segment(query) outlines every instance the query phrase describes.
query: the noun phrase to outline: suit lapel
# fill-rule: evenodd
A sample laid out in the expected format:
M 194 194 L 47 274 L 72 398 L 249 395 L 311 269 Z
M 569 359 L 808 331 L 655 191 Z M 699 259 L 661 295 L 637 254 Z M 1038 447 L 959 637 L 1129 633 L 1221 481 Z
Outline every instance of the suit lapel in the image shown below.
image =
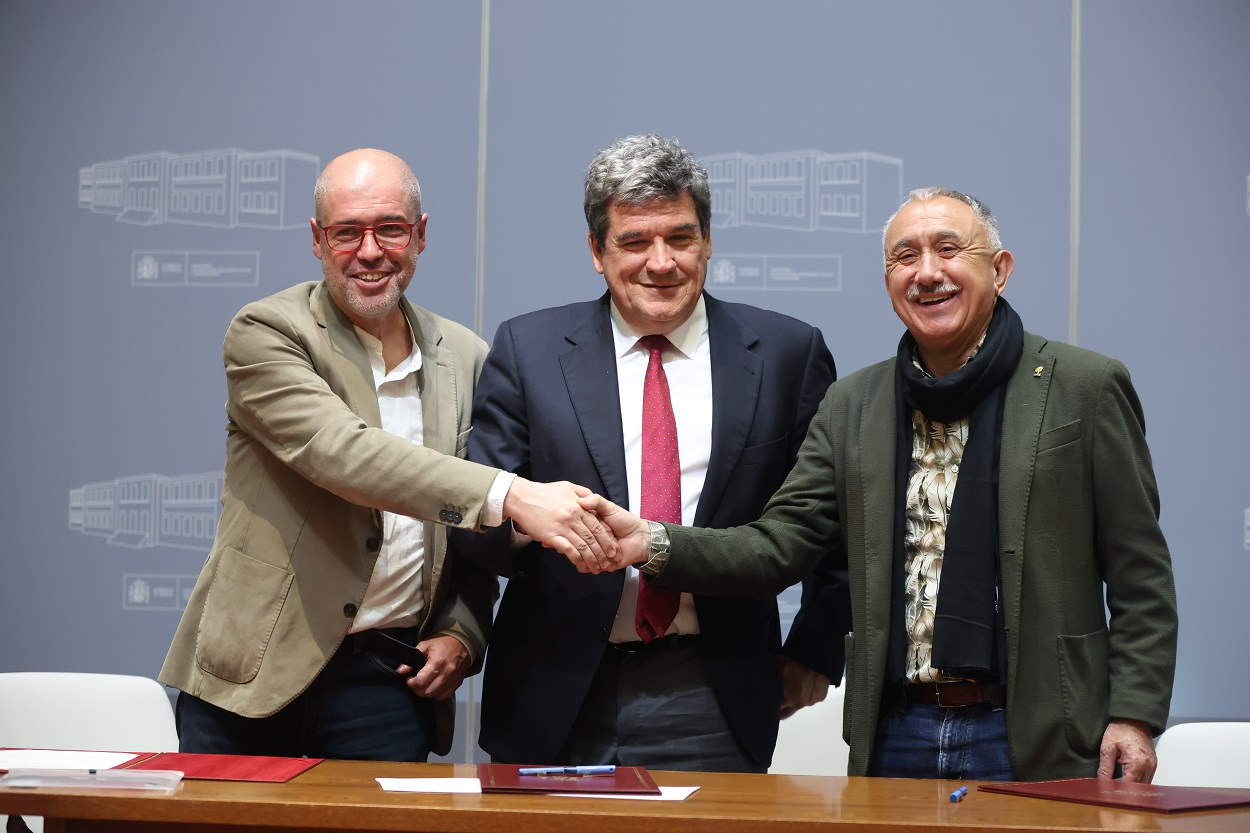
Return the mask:
M 1005 623 L 1008 635 L 1018 635 L 1023 565 L 1025 555 L 1025 525 L 1028 515 L 1028 503 L 1035 467 L 1038 441 L 1054 369 L 1055 355 L 1046 350 L 1046 340 L 1027 332 L 1021 359 L 1008 384 L 1004 408 L 1001 445 L 998 495 L 1000 548 L 1006 557 L 1001 557 Z M 1008 661 L 1008 688 L 1014 684 L 1016 663 Z
M 754 418 L 761 380 L 762 360 L 755 350 L 760 338 L 730 315 L 719 302 L 705 294 L 705 304 L 707 313 L 712 384 L 713 416 L 710 459 L 694 520 L 694 526 L 705 526 L 709 524 L 743 452 Z
M 422 414 L 422 445 L 444 454 L 454 454 L 457 429 L 456 408 L 458 403 L 454 361 L 444 346 L 442 334 L 435 318 L 403 299 L 402 306 L 411 327 L 415 344 L 420 349 L 422 360 L 418 380 Z M 444 564 L 443 551 L 444 534 L 439 525 L 427 521 L 423 526 L 425 549 L 425 557 L 422 564 L 424 594 L 428 621 L 428 612 L 433 610 L 436 602 L 434 597 L 439 585 Z
M 894 463 L 896 452 L 896 398 L 894 386 L 894 363 L 885 365 L 876 383 L 865 386 L 859 426 L 860 439 L 858 444 L 852 443 L 858 454 L 847 477 L 847 483 L 858 482 L 858 489 L 849 489 L 852 495 L 858 493 L 861 502 L 858 512 L 863 514 L 862 548 L 852 538 L 849 542 L 849 553 L 862 552 L 865 581 L 867 628 L 870 634 L 880 634 L 884 640 L 889 634 L 894 543 L 894 512 L 895 502 Z M 870 649 L 870 656 L 885 656 L 884 652 Z
M 334 303 L 323 283 L 317 284 L 312 293 L 310 303 L 311 312 L 318 324 L 326 330 L 334 350 L 341 360 L 337 369 L 344 388 L 343 395 L 349 407 L 371 427 L 381 427 L 380 414 L 372 369 L 367 352 L 357 336 L 351 322 Z
M 564 338 L 570 347 L 558 357 L 567 390 L 590 456 L 602 482 L 605 496 L 622 506 L 628 507 L 628 493 L 616 365 L 606 294 L 590 317 L 573 328 Z

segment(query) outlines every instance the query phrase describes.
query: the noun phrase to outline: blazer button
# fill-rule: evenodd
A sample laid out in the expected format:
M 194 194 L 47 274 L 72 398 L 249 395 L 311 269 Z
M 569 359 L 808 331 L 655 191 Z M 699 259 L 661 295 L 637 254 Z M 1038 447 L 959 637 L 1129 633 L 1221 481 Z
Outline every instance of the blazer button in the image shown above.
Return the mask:
M 369 536 L 365 543 L 368 552 L 375 552 L 379 551 L 381 543 L 381 539 L 377 536 Z
M 343 608 L 343 613 L 346 618 L 354 618 L 358 611 L 358 606 L 352 603 L 346 603 Z
M 442 522 L 453 524 L 460 524 L 463 520 L 463 515 L 458 511 L 448 509 L 440 510 L 439 517 Z

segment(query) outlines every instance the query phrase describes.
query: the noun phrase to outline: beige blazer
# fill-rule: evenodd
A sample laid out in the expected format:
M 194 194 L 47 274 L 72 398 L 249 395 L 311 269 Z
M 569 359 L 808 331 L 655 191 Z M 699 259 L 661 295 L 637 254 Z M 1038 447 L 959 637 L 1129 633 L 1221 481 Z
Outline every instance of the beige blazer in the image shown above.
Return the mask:
M 160 681 L 240 715 L 257 718 L 275 713 L 309 686 L 344 639 L 369 582 L 382 539 L 381 509 L 439 523 L 426 523 L 422 635 L 456 634 L 470 645 L 476 670 L 482 660 L 496 585 L 492 576 L 453 568 L 446 558 L 445 525 L 477 529 L 484 500 L 498 470 L 465 461 L 473 388 L 487 349 L 482 340 L 464 327 L 403 301 L 403 308 L 423 357 L 418 379 L 423 412 L 423 447 L 383 431 L 367 352 L 321 282 L 307 282 L 245 306 L 231 322 L 224 341 L 228 417 L 223 508 L 214 543 L 191 596 L 159 676 Z M 450 746 L 454 701 L 439 703 L 436 753 L 445 753 Z

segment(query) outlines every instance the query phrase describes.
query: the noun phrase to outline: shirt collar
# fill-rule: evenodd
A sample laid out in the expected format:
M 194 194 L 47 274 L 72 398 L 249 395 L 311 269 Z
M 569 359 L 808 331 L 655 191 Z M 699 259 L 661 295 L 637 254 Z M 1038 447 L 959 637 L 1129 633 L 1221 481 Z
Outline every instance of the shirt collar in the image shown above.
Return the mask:
M 410 323 L 405 315 L 404 319 L 412 345 L 409 355 L 388 372 L 385 369 L 382 342 L 367 331 L 353 324 L 353 328 L 360 342 L 368 354 L 374 374 L 375 387 L 387 382 L 397 381 L 420 369 L 422 365 L 422 355 Z
M 707 338 L 708 324 L 704 295 L 700 294 L 695 306 L 690 315 L 684 322 L 666 336 L 678 351 L 688 358 L 693 357 L 703 339 Z M 625 321 L 614 302 L 610 302 L 610 313 L 616 358 L 621 358 L 636 347 L 639 339 L 649 334 L 636 329 Z
M 914 345 L 912 352 L 912 364 L 923 373 L 930 378 L 934 378 L 923 362 L 918 345 Z M 960 367 L 961 368 L 967 365 L 979 352 L 983 346 L 988 334 L 988 327 L 983 332 L 969 355 Z

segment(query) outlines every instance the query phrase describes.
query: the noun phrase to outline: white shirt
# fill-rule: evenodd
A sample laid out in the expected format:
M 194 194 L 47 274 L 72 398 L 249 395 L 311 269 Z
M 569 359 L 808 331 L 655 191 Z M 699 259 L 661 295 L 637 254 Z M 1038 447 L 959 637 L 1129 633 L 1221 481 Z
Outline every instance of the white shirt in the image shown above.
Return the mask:
M 689 318 L 667 336 L 673 347 L 665 349 L 662 359 L 676 422 L 681 473 L 682 525 L 692 525 L 710 461 L 713 411 L 712 383 L 707 315 L 704 300 L 701 296 Z M 627 324 L 612 303 L 611 314 L 628 488 L 629 507 L 636 512 L 641 502 L 641 465 L 643 389 L 650 353 L 636 343 L 647 333 L 637 331 Z M 610 637 L 612 642 L 630 642 L 639 640 L 634 623 L 639 577 L 638 571 L 632 566 L 627 568 L 624 588 Z M 698 634 L 699 628 L 692 595 L 682 592 L 678 611 L 666 634 Z
M 382 543 L 366 593 L 351 627 L 353 633 L 372 628 L 405 627 L 416 625 L 423 607 L 424 522 L 413 517 L 382 511 L 383 527 Z M 385 366 L 382 343 L 363 329 L 354 327 L 358 338 L 368 354 L 377 393 L 382 430 L 418 445 L 423 444 L 423 415 L 416 375 L 422 364 L 421 353 L 415 339 L 410 336 L 413 346 L 409 355 L 387 373 Z
M 424 606 L 423 581 L 424 546 L 424 522 L 413 517 L 384 511 L 382 545 L 365 595 L 350 629 L 353 633 L 373 628 L 408 627 L 418 624 Z M 409 337 L 413 346 L 409 355 L 388 372 L 385 367 L 382 342 L 364 330 L 354 326 L 358 339 L 368 354 L 377 394 L 382 429 L 417 445 L 423 445 L 423 411 L 416 375 L 422 366 L 421 352 L 409 325 Z M 484 526 L 498 526 L 502 521 L 503 501 L 515 477 L 512 473 L 500 472 L 493 482 L 482 511 L 481 521 Z

